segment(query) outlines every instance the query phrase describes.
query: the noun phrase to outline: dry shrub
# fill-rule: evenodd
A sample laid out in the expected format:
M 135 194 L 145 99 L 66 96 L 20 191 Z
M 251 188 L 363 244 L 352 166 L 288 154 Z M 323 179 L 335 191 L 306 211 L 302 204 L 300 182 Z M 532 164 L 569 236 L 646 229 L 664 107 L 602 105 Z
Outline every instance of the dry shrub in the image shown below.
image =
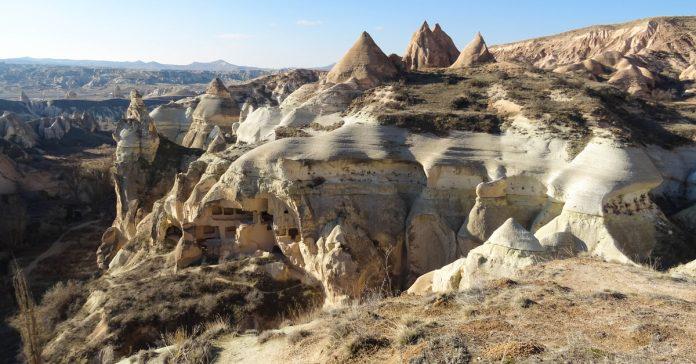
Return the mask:
M 450 364 L 469 363 L 471 360 L 471 355 L 463 339 L 458 335 L 446 335 L 448 336 L 438 337 L 421 344 L 423 347 L 417 355 L 411 357 L 408 362 L 410 364 L 426 364 L 435 363 Z
M 13 284 L 15 291 L 15 295 L 19 308 L 19 312 L 14 325 L 19 329 L 23 344 L 23 353 L 26 361 L 31 364 L 38 364 L 42 362 L 41 357 L 41 350 L 42 341 L 40 335 L 40 329 L 37 320 L 37 316 L 36 307 L 24 273 L 15 260 L 13 263 L 14 269 Z
M 82 306 L 86 299 L 86 293 L 81 283 L 71 280 L 64 282 L 59 282 L 56 284 L 45 293 L 38 308 L 43 333 L 47 336 L 45 339 L 50 339 L 53 335 L 55 329 L 58 324 L 73 316 Z
M 266 330 L 268 331 L 264 331 L 258 336 L 257 340 L 259 344 L 263 344 L 271 340 L 285 336 L 285 333 L 281 331 L 273 330 Z
M 203 325 L 196 325 L 191 331 L 181 327 L 172 333 L 166 334 L 163 337 L 166 344 L 174 347 L 168 362 L 174 364 L 205 364 L 214 362 L 217 355 L 214 345 L 214 340 L 220 336 L 232 332 L 228 319 L 220 317 Z
M 534 342 L 527 342 L 509 341 L 502 343 L 496 344 L 489 347 L 483 353 L 484 357 L 493 360 L 500 360 L 513 358 L 525 358 L 533 355 L 542 353 L 545 349 L 542 345 Z
M 302 329 L 301 330 L 297 330 L 292 332 L 287 336 L 287 340 L 290 344 L 294 345 L 301 341 L 303 339 L 312 335 L 311 331 L 306 330 Z
M 383 348 L 389 347 L 390 343 L 389 339 L 383 337 L 368 335 L 360 335 L 350 342 L 347 347 L 348 352 L 351 357 L 355 357 L 372 354 L 378 351 Z
M 280 126 L 275 129 L 275 134 L 276 140 L 285 138 L 294 137 L 308 137 L 311 135 L 303 130 L 296 127 L 286 126 Z

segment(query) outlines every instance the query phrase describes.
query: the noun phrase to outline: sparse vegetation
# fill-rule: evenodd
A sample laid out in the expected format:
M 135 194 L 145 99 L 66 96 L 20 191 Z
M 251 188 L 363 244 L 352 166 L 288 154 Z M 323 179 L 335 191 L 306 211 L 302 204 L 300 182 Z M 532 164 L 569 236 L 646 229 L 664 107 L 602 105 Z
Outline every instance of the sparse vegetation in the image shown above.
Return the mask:
M 205 364 L 213 362 L 217 354 L 217 350 L 214 345 L 214 340 L 221 335 L 227 334 L 233 331 L 228 319 L 220 317 L 203 325 L 198 325 L 190 329 L 180 328 L 170 334 L 164 335 L 164 341 L 167 346 L 171 348 L 167 353 L 166 357 L 169 363 L 176 364 Z
M 303 130 L 299 128 L 287 126 L 280 126 L 275 128 L 274 132 L 275 132 L 275 140 L 282 139 L 292 137 L 308 137 L 311 135 Z
M 102 305 L 110 337 L 90 340 L 88 344 L 83 344 L 99 324 L 98 320 L 87 320 L 91 313 L 83 307 L 58 325 L 62 339 L 48 351 L 49 359 L 63 358 L 70 360 L 82 357 L 97 357 L 101 348 L 107 344 L 112 346 L 114 357 L 124 357 L 161 343 L 165 332 L 165 342 L 190 343 L 177 346 L 180 350 L 188 345 L 190 349 L 185 349 L 188 357 L 207 356 L 210 350 L 202 346 L 201 340 L 214 336 L 211 332 L 226 332 L 231 326 L 241 330 L 258 325 L 262 329 L 276 326 L 289 315 L 293 307 L 314 307 L 321 296 L 316 287 L 303 285 L 296 281 L 277 282 L 260 272 L 243 270 L 246 266 L 270 263 L 273 258 L 250 258 L 213 265 L 163 273 L 161 268 L 166 264 L 161 257 L 142 262 L 136 269 L 112 278 L 109 284 L 100 280 L 91 283 L 88 289 L 98 295 L 109 295 Z M 72 307 L 58 304 L 63 299 L 53 298 L 54 305 L 72 313 Z M 212 325 L 200 326 L 200 322 L 212 321 Z
M 696 329 L 682 325 L 696 318 L 691 310 L 686 309 L 696 297 L 693 292 L 694 282 L 659 279 L 665 274 L 645 268 L 603 262 L 593 258 L 580 257 L 542 263 L 529 268 L 514 280 L 504 279 L 482 282 L 476 289 L 426 297 L 405 295 L 380 299 L 331 310 L 316 317 L 313 323 L 303 328 L 308 333 L 287 335 L 285 342 L 295 347 L 289 360 L 299 360 L 310 353 L 334 362 L 390 362 L 396 358 L 401 363 L 465 363 L 477 360 L 488 362 L 599 362 L 608 361 L 631 362 L 649 362 L 658 357 L 665 361 L 686 362 L 694 360 L 691 344 L 696 337 Z M 597 273 L 604 277 L 600 282 L 595 279 Z M 311 337 L 310 341 L 299 337 Z
M 298 343 L 305 338 L 310 336 L 312 335 L 311 331 L 301 329 L 291 332 L 288 336 L 287 334 L 287 339 L 290 344 L 294 345 Z

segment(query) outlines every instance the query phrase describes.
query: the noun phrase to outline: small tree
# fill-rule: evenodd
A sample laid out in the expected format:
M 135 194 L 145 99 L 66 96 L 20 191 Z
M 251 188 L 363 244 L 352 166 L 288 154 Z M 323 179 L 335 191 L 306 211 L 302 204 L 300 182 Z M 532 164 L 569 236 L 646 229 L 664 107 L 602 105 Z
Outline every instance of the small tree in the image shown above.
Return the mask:
M 16 260 L 13 260 L 13 267 L 14 272 L 13 279 L 13 283 L 15 295 L 19 309 L 18 319 L 19 329 L 23 344 L 23 352 L 28 363 L 33 364 L 37 364 L 41 363 L 41 353 L 38 324 L 36 318 L 36 306 L 30 291 L 25 275 Z

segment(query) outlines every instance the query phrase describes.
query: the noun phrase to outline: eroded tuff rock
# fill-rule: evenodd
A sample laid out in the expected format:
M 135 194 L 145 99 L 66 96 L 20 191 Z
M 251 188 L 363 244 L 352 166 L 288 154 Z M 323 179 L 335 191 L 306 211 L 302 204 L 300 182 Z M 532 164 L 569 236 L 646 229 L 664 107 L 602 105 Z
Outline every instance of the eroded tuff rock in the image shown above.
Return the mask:
M 470 67 L 474 65 L 496 61 L 495 60 L 494 56 L 490 53 L 486 44 L 480 32 L 479 31 L 461 52 L 455 62 L 449 67 L 454 68 L 461 68 Z
M 191 116 L 192 121 L 188 130 L 182 141 L 183 146 L 192 148 L 205 149 L 211 140 L 209 137 L 211 132 L 215 126 L 219 127 L 223 132 L 230 132 L 234 123 L 238 122 L 240 110 L 238 104 L 233 100 L 229 91 L 219 78 L 215 78 L 209 85 L 205 93 L 200 99 Z
M 510 218 L 498 227 L 485 243 L 469 252 L 465 258 L 461 258 L 439 269 L 420 277 L 407 291 L 413 294 L 427 294 L 433 292 L 440 293 L 459 290 L 465 290 L 481 284 L 486 280 L 514 277 L 519 270 L 549 258 L 546 250 L 532 234 Z
M 178 144 L 182 144 L 184 138 L 187 133 L 192 122 L 192 115 L 198 103 L 198 99 L 194 98 L 187 98 L 156 107 L 149 115 L 155 123 L 158 132 L 167 139 Z
M 508 274 L 538 258 L 568 256 L 584 251 L 608 260 L 631 264 L 657 258 L 669 265 L 695 257 L 696 253 L 681 228 L 668 219 L 654 200 L 674 201 L 696 195 L 696 189 L 688 181 L 696 155 L 694 148 L 673 124 L 677 120 L 611 87 L 577 77 L 563 83 L 560 75 L 498 61 L 473 68 L 460 68 L 406 75 L 402 83 L 366 88 L 353 77 L 339 83 L 327 82 L 306 83 L 284 98 L 280 105 L 254 108 L 236 130 L 237 144 L 224 147 L 218 131 L 211 149 L 174 178 L 172 188 L 141 214 L 125 243 L 135 241 L 168 256 L 167 265 L 183 271 L 197 264 L 239 259 L 269 252 L 281 253 L 293 265 L 322 287 L 325 305 L 334 305 L 378 291 L 404 289 L 414 282 L 432 290 L 436 281 L 416 278 L 452 263 L 446 271 L 459 272 L 468 258 L 478 256 L 470 281 Z M 123 253 L 114 267 L 139 261 L 136 255 Z M 527 92 L 514 92 L 522 84 Z M 512 236 L 498 245 L 501 236 Z M 104 238 L 116 240 L 116 232 Z M 517 243 L 529 242 L 522 250 Z M 620 56 L 613 65 L 620 67 Z
M 110 261 L 126 243 L 137 244 L 137 227 L 147 216 L 153 208 L 154 202 L 165 194 L 172 186 L 174 175 L 185 168 L 198 153 L 180 147 L 165 139 L 159 139 L 154 122 L 150 117 L 139 92 L 132 90 L 131 101 L 124 119 L 114 133 L 114 138 L 117 142 L 115 161 L 112 169 L 116 195 L 116 217 L 112 226 L 104 233 L 97 257 L 100 268 L 107 269 Z
M 11 112 L 4 112 L 0 118 L 0 137 L 5 140 L 15 143 L 25 148 L 30 148 L 36 146 L 38 142 L 38 137 L 30 125 L 15 114 Z
M 413 70 L 428 68 L 448 67 L 453 64 L 459 55 L 459 52 L 450 37 L 441 28 L 438 23 L 433 31 L 425 21 L 417 32 L 414 33 L 402 59 L 406 69 Z
M 398 71 L 394 65 L 378 46 L 367 32 L 363 32 L 354 44 L 348 51 L 326 76 L 326 80 L 333 83 L 341 83 L 349 80 L 352 78 L 362 87 L 368 88 L 376 86 L 385 81 L 392 80 L 398 75 Z

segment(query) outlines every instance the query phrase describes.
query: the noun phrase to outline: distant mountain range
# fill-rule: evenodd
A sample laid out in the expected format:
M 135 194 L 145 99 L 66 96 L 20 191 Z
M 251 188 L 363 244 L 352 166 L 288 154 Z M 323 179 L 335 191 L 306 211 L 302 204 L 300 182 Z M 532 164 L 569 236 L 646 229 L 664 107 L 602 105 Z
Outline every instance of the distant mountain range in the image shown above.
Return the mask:
M 137 69 L 138 70 L 172 70 L 195 71 L 228 72 L 251 71 L 271 71 L 271 69 L 267 69 L 256 67 L 240 66 L 229 63 L 223 60 L 219 60 L 210 62 L 194 62 L 187 65 L 180 65 L 166 64 L 155 62 L 150 62 L 136 61 L 132 62 L 126 61 L 122 62 L 116 61 L 88 60 L 78 60 L 43 58 L 21 57 L 17 58 L 0 59 L 0 63 L 14 64 L 35 65 L 74 66 L 79 67 L 102 68 Z

